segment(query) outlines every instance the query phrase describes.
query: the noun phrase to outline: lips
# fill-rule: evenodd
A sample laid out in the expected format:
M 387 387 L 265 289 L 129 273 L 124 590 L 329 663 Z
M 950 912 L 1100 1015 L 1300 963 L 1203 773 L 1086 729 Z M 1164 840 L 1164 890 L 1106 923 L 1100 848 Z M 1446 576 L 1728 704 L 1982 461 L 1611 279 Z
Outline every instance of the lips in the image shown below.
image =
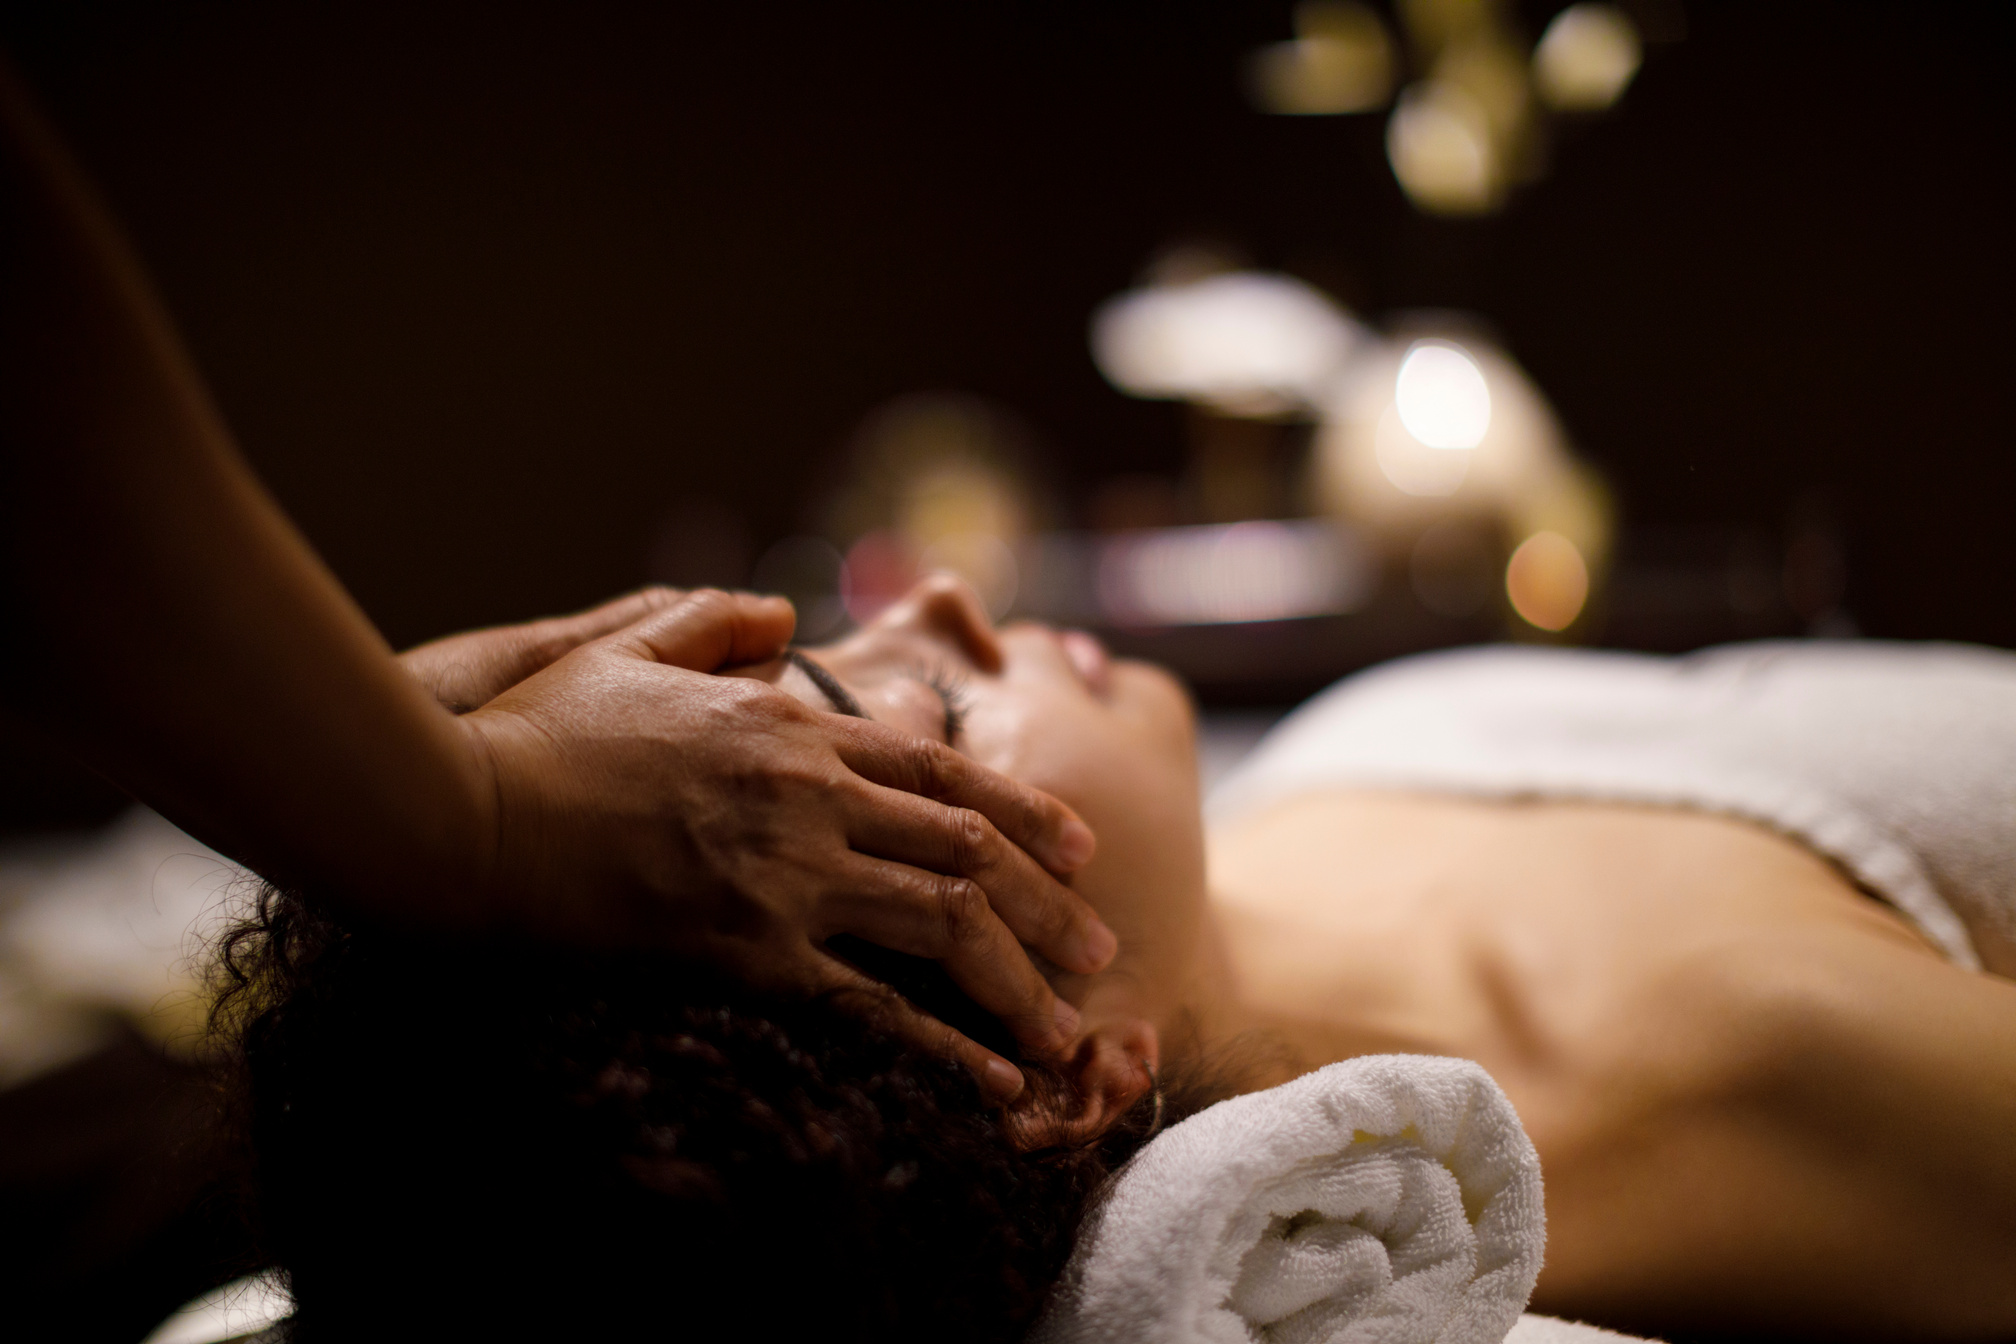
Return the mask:
M 1096 694 L 1104 695 L 1110 687 L 1110 657 L 1102 642 L 1085 631 L 1069 630 L 1060 633 L 1059 640 L 1065 655 L 1089 688 Z

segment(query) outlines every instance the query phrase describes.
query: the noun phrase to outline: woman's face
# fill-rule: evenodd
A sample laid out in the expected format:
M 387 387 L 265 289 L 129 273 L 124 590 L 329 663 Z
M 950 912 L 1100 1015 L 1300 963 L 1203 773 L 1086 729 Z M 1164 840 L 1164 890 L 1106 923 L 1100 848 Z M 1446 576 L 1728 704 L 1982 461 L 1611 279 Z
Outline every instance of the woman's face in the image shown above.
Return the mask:
M 941 576 L 925 580 L 887 611 L 839 643 L 809 651 L 873 719 L 947 744 L 987 766 L 1057 797 L 1077 811 L 1098 835 L 1098 852 L 1071 882 L 1120 937 L 1121 954 L 1099 977 L 1060 979 L 1059 992 L 1082 1003 L 1090 1026 L 1102 1004 L 1161 1022 L 1173 1007 L 1203 922 L 1203 857 L 1192 706 L 1170 675 L 1144 663 L 1111 659 L 1092 636 L 1024 622 L 995 630 L 973 590 L 954 578 Z M 822 708 L 837 708 L 807 673 L 782 661 L 747 670 Z

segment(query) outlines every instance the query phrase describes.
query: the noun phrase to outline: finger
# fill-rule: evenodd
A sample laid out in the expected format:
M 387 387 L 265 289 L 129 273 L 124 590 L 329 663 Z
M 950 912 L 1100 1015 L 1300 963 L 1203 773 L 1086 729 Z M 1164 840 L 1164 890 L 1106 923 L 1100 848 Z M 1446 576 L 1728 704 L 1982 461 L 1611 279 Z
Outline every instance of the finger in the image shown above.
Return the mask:
M 622 628 L 685 597 L 682 592 L 654 586 L 572 615 L 462 633 L 422 644 L 399 655 L 400 661 L 452 710 L 461 714 L 473 710 L 554 662 L 582 644 Z
M 638 657 L 709 674 L 725 667 L 767 660 L 777 656 L 788 643 L 795 624 L 795 613 L 787 599 L 743 593 L 732 594 L 716 589 L 702 589 L 685 595 L 683 599 L 607 637 L 609 643 Z
M 859 775 L 878 784 L 980 813 L 1007 838 L 1053 872 L 1066 873 L 1085 866 L 1097 848 L 1092 830 L 1063 802 L 987 768 L 938 742 L 908 735 L 872 722 L 842 720 L 840 758 Z
M 1078 1011 L 1055 994 L 976 882 L 860 855 L 850 855 L 834 875 L 836 894 L 821 905 L 817 933 L 821 938 L 843 933 L 901 952 L 939 962 L 953 980 L 977 1005 L 999 1019 L 1030 1052 L 1062 1059 L 1076 1047 L 1080 1023 Z
M 1104 969 L 1117 951 L 1117 939 L 1085 900 L 1040 867 L 978 812 L 943 805 L 896 789 L 874 788 L 845 809 L 848 840 L 853 849 L 933 873 L 966 879 L 984 895 L 988 906 L 1013 936 L 1066 970 L 1088 975 Z
M 835 958 L 821 954 L 822 965 L 815 974 L 819 989 L 838 995 L 871 1022 L 930 1056 L 950 1060 L 967 1068 L 987 1095 L 1001 1103 L 1012 1102 L 1027 1086 L 1023 1073 L 1014 1064 L 935 1018 L 921 1012 L 888 987 Z
M 510 678 L 494 690 L 496 694 L 544 668 L 582 645 L 628 627 L 649 616 L 677 605 L 688 597 L 683 590 L 654 585 L 567 616 L 550 618 L 494 632 L 498 635 L 512 637 L 508 664 L 501 656 L 507 646 L 501 646 L 497 672 Z
M 654 613 L 676 605 L 689 595 L 685 590 L 658 585 L 653 585 L 615 598 L 583 611 L 539 623 L 555 641 L 568 641 L 559 652 L 564 653 L 579 645 L 618 631 Z

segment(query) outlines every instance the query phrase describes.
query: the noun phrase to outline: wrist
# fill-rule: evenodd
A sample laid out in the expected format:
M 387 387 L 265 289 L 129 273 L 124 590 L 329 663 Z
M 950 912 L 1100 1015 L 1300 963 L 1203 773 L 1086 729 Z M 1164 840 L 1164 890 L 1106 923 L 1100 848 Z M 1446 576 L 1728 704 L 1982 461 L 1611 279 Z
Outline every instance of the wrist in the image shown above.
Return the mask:
M 501 761 L 491 737 L 488 717 L 464 713 L 453 720 L 464 754 L 466 817 L 460 829 L 460 869 L 464 876 L 464 896 L 461 902 L 470 928 L 485 930 L 499 923 L 498 913 L 500 878 L 504 868 L 502 849 L 507 831 Z
M 558 820 L 540 784 L 553 778 L 560 767 L 552 740 L 535 721 L 512 711 L 486 707 L 453 720 L 466 745 L 470 775 L 471 818 L 464 847 L 468 899 L 464 912 L 466 927 L 475 932 L 518 931 L 548 936 L 563 932 L 561 915 L 569 903 L 554 890 L 564 872 L 555 868 L 548 850 Z

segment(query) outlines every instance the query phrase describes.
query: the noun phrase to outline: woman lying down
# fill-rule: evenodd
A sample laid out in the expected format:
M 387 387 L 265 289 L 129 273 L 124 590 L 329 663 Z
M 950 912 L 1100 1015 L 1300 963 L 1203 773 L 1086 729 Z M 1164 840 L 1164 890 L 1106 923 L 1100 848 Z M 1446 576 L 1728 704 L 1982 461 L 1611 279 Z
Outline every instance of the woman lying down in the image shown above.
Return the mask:
M 1333 1062 L 1398 1051 L 1479 1061 L 1513 1103 L 1545 1171 L 1546 1251 L 1533 1309 L 1648 1333 L 1746 1331 L 1841 1338 L 2016 1339 L 2016 859 L 2016 656 L 1958 648 L 1835 645 L 1742 647 L 1675 661 L 1509 648 L 1417 659 L 1349 679 L 1287 722 L 1218 795 L 1206 841 L 1185 694 L 1158 669 L 1109 659 L 1091 638 L 1023 624 L 995 631 L 964 587 L 934 579 L 846 642 L 747 670 L 812 703 L 934 736 L 1073 805 L 1101 842 L 1077 886 L 1122 939 L 1109 970 L 1059 987 L 1083 1012 L 1076 1054 L 1024 1064 L 1030 1086 L 1003 1109 L 963 1071 L 876 1030 L 872 1002 L 781 1002 L 620 956 L 438 946 L 351 926 L 276 892 L 233 947 L 263 1230 L 299 1304 L 295 1338 L 459 1337 L 1018 1340 L 1036 1319 L 1106 1178 L 1153 1133 L 1222 1098 L 1272 1088 Z M 927 976 L 863 947 L 862 964 L 997 1050 L 1015 1047 Z M 1335 1337 L 1280 1325 L 1264 1338 Z

